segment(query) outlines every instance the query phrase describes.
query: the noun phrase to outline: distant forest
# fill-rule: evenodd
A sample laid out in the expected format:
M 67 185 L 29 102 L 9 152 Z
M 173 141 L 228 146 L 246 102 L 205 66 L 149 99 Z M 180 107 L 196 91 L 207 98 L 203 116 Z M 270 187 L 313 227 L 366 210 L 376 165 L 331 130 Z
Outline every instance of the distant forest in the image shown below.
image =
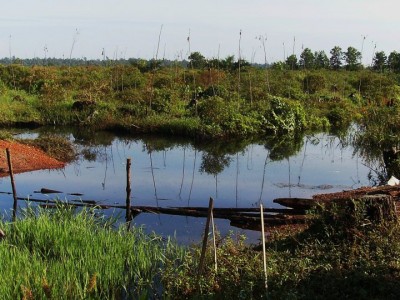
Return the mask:
M 189 55 L 187 60 L 182 60 L 152 59 L 148 60 L 137 58 L 125 58 L 113 59 L 105 56 L 101 59 L 73 58 L 37 58 L 22 59 L 14 57 L 7 57 L 0 59 L 0 64 L 6 65 L 17 64 L 28 66 L 79 66 L 92 65 L 99 66 L 122 65 L 129 65 L 138 67 L 142 71 L 149 71 L 162 66 L 173 66 L 190 67 L 195 69 L 212 68 L 227 70 L 235 70 L 241 67 L 251 65 L 256 67 L 277 69 L 284 70 L 293 70 L 306 69 L 310 70 L 321 69 L 329 69 L 336 70 L 343 69 L 353 71 L 361 70 L 366 68 L 381 72 L 391 72 L 400 73 L 400 53 L 393 51 L 388 55 L 383 51 L 375 51 L 370 65 L 366 66 L 361 63 L 362 53 L 355 48 L 350 46 L 345 50 L 338 46 L 334 46 L 330 51 L 329 56 L 323 51 L 313 51 L 309 48 L 303 49 L 299 57 L 295 54 L 288 55 L 285 60 L 270 63 L 265 60 L 264 64 L 252 63 L 244 59 L 236 59 L 234 55 L 230 55 L 223 59 L 215 58 L 207 59 L 199 52 L 193 52 Z

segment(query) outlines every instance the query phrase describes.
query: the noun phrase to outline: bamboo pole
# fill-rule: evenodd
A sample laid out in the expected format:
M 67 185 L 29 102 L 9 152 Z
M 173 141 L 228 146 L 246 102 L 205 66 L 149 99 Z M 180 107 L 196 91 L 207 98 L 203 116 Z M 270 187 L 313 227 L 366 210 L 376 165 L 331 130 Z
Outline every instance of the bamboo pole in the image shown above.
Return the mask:
M 213 198 L 210 197 L 209 204 L 208 214 L 207 218 L 203 240 L 202 248 L 199 266 L 198 273 L 198 277 L 202 274 L 207 245 L 209 231 L 209 227 L 212 214 L 213 206 Z
M 126 168 L 126 211 L 126 221 L 129 222 L 132 220 L 131 213 L 131 177 L 130 173 L 131 163 L 131 159 L 129 158 L 127 159 Z
M 11 154 L 9 148 L 6 148 L 7 159 L 9 171 L 11 182 L 13 194 L 13 221 L 17 220 L 16 219 L 17 203 L 17 195 L 14 178 L 13 171 L 12 163 L 11 158 Z
M 266 291 L 268 290 L 267 277 L 267 272 L 266 257 L 266 253 L 265 238 L 264 221 L 263 206 L 264 205 L 260 204 L 261 226 L 262 236 L 262 240 L 263 258 L 263 265 L 265 280 L 265 287 Z

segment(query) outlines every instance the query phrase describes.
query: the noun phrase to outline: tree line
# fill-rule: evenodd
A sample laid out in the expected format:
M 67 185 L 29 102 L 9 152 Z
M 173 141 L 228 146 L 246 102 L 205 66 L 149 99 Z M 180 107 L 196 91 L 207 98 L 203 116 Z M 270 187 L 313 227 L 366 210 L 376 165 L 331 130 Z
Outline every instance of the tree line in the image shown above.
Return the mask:
M 330 51 L 330 57 L 323 51 L 313 51 L 309 48 L 304 48 L 298 58 L 296 54 L 289 55 L 284 61 L 278 61 L 271 64 L 263 64 L 251 63 L 242 58 L 236 60 L 234 55 L 230 55 L 222 59 L 218 58 L 214 58 L 208 59 L 199 52 L 192 52 L 186 60 L 151 59 L 149 60 L 137 58 L 127 58 L 111 59 L 107 57 L 102 59 L 72 58 L 73 59 L 57 58 L 35 58 L 23 59 L 12 57 L 7 57 L 0 59 L 0 64 L 6 65 L 15 64 L 19 64 L 27 66 L 75 66 L 96 65 L 100 66 L 121 65 L 130 65 L 138 67 L 143 72 L 150 71 L 165 66 L 178 65 L 182 67 L 197 69 L 211 68 L 232 71 L 251 65 L 258 67 L 264 67 L 283 70 L 298 70 L 305 69 L 309 70 L 324 69 L 338 70 L 343 69 L 351 71 L 356 71 L 366 68 L 361 62 L 362 53 L 354 47 L 350 46 L 344 51 L 341 47 L 335 46 Z M 388 55 L 383 51 L 376 51 L 373 56 L 372 63 L 368 68 L 380 72 L 391 72 L 400 73 L 400 53 L 393 51 Z
M 344 51 L 340 46 L 335 46 L 330 51 L 330 57 L 323 51 L 317 51 L 313 52 L 310 48 L 305 48 L 300 55 L 299 60 L 295 54 L 293 54 L 287 57 L 285 61 L 277 62 L 272 65 L 273 68 L 283 68 L 295 70 L 296 69 L 331 69 L 335 70 L 344 69 L 352 71 L 363 69 L 364 67 L 361 62 L 362 53 L 354 47 L 350 46 Z M 374 53 L 371 66 L 368 68 L 381 72 L 389 71 L 392 72 L 400 72 L 400 53 L 393 51 L 387 56 L 384 51 L 379 51 Z

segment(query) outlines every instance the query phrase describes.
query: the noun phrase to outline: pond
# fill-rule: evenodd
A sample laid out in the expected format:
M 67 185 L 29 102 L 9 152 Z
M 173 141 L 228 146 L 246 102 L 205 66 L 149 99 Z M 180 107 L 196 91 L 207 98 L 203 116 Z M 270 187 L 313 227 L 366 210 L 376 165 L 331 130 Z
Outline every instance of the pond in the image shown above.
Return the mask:
M 132 158 L 131 176 L 132 180 L 132 205 L 168 207 L 207 206 L 210 196 L 214 199 L 214 207 L 258 207 L 260 202 L 266 207 L 279 207 L 272 199 L 283 197 L 293 197 L 308 198 L 314 194 L 340 191 L 370 185 L 373 174 L 372 160 L 365 157 L 365 153 L 359 149 L 355 150 L 348 137 L 342 138 L 325 133 L 306 135 L 299 137 L 275 136 L 256 141 L 243 140 L 211 142 L 199 142 L 177 138 L 147 136 L 139 137 L 122 136 L 107 132 L 86 132 L 81 129 L 42 128 L 37 130 L 25 131 L 17 136 L 21 138 L 32 137 L 51 133 L 62 135 L 74 142 L 80 154 L 78 159 L 61 170 L 46 170 L 17 174 L 15 178 L 18 196 L 44 199 L 95 200 L 103 204 L 115 204 L 124 205 L 126 196 L 126 158 Z M 178 242 L 187 244 L 199 241 L 204 230 L 205 219 L 181 216 L 160 215 L 143 213 L 135 217 L 134 222 L 137 226 L 142 226 L 149 232 L 153 231 L 164 236 L 175 236 Z M 256 242 L 260 234 L 256 232 L 231 227 L 228 220 L 217 219 L 215 224 L 223 236 L 231 232 L 245 234 L 250 242 Z M 12 195 L 1 194 L 2 200 L 0 206 L 4 214 L 9 216 L 12 205 Z M 0 192 L 11 192 L 10 178 L 1 178 L 0 183 Z M 45 195 L 34 192 L 42 188 L 46 188 L 61 191 L 63 193 Z M 106 215 L 119 214 L 122 221 L 125 211 L 116 209 L 105 211 Z M 23 207 L 27 204 L 21 201 L 18 205 Z M 80 197 L 70 195 L 79 192 Z

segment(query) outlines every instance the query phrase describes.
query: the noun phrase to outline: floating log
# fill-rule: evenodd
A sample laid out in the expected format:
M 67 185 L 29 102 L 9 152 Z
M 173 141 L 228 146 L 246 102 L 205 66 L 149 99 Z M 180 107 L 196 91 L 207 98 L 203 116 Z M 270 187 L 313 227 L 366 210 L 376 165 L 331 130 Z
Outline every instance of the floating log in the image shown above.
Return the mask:
M 58 193 L 63 193 L 60 191 L 54 190 L 46 188 L 41 188 L 41 190 L 39 191 L 35 191 L 35 193 L 49 194 Z

